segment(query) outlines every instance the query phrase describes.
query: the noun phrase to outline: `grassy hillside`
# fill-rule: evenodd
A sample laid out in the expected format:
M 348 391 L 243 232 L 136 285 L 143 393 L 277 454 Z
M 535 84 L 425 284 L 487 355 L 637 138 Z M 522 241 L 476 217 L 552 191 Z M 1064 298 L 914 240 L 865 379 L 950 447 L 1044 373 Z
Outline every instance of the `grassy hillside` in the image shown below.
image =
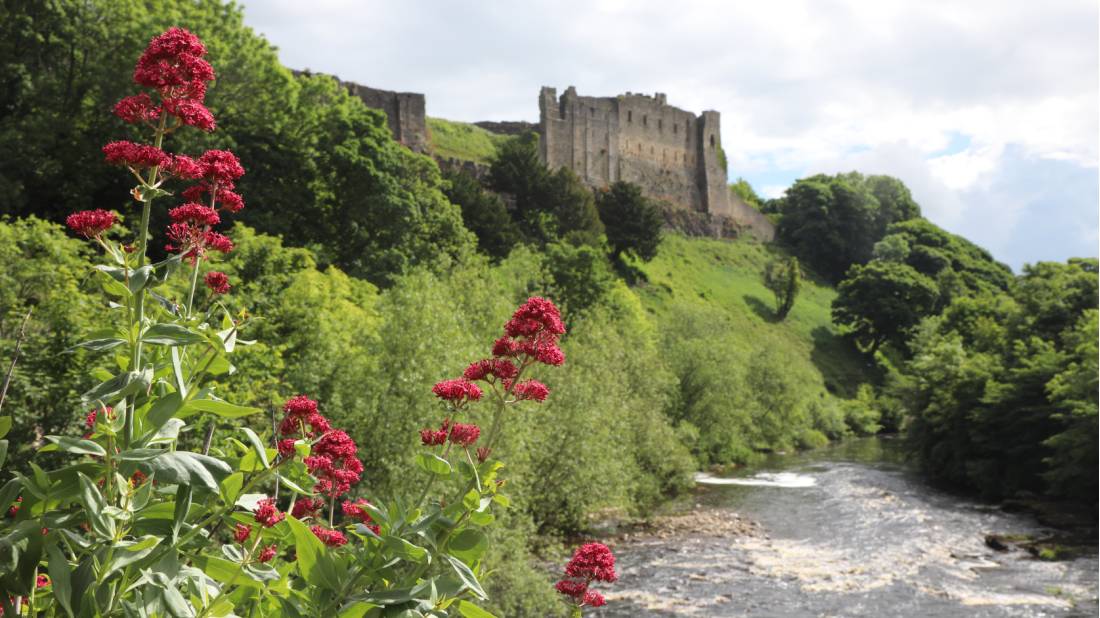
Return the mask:
M 765 346 L 789 362 L 791 373 L 819 388 L 844 398 L 852 397 L 859 384 L 870 380 L 863 358 L 847 341 L 839 337 L 830 319 L 830 304 L 837 293 L 827 284 L 807 276 L 790 315 L 781 323 L 774 320 L 774 296 L 763 286 L 762 273 L 767 263 L 781 253 L 779 249 L 748 241 L 735 242 L 667 234 L 661 246 L 658 256 L 648 264 L 635 264 L 648 278 L 648 282 L 636 289 L 646 307 L 662 325 L 674 320 L 685 305 L 724 315 L 729 337 L 726 341 L 736 348 L 730 353 L 751 354 Z
M 471 124 L 429 117 L 427 121 L 433 153 L 438 156 L 482 163 L 488 163 L 501 143 L 507 140 L 508 136 L 496 134 Z

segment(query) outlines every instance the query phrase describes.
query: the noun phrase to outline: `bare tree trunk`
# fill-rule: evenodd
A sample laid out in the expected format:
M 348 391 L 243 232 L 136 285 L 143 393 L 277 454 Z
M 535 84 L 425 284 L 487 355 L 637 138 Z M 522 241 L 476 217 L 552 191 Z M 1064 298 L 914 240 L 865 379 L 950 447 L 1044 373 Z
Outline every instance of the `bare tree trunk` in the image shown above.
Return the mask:
M 22 322 L 16 343 L 14 353 L 3 383 L 2 388 L 0 388 L 0 410 L 3 407 L 10 384 L 11 379 L 18 360 L 21 353 L 21 349 L 26 335 L 25 331 L 27 323 L 33 312 L 33 305 L 28 311 Z

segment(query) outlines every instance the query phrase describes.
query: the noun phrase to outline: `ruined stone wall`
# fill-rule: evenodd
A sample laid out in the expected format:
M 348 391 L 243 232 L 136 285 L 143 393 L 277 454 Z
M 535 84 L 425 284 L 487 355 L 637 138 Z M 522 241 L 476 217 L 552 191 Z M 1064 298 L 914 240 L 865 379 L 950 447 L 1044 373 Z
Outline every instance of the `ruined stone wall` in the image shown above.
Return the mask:
M 540 154 L 550 169 L 569 167 L 590 186 L 601 187 L 621 180 L 639 185 L 647 196 L 682 208 L 726 216 L 730 214 L 726 173 L 719 162 L 720 136 L 720 117 L 718 112 L 708 111 L 699 116 L 669 105 L 664 94 L 649 96 L 628 93 L 617 97 L 581 97 L 572 86 L 558 99 L 555 89 L 544 87 L 540 94 Z
M 341 82 L 351 94 L 361 99 L 368 107 L 381 110 L 386 113 L 389 126 L 394 139 L 416 152 L 425 153 L 429 151 L 429 143 L 426 119 L 426 110 L 425 95 L 418 93 L 396 92 L 376 89 L 349 82 Z

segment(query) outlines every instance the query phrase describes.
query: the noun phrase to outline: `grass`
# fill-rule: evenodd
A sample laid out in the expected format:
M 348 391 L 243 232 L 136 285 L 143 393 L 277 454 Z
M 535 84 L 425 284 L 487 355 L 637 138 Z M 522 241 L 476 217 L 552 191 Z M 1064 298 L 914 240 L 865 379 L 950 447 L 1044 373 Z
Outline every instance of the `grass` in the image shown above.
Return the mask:
M 648 264 L 634 263 L 648 281 L 636 288 L 646 308 L 660 321 L 667 317 L 673 304 L 697 303 L 719 308 L 728 314 L 732 340 L 743 350 L 757 350 L 763 341 L 786 357 L 793 365 L 794 372 L 813 380 L 822 388 L 840 397 L 852 397 L 858 385 L 872 379 L 865 360 L 837 331 L 831 322 L 830 306 L 837 293 L 830 285 L 806 276 L 792 312 L 781 322 L 775 321 L 774 296 L 763 284 L 762 274 L 767 263 L 776 257 L 784 255 L 780 249 L 750 241 L 734 241 L 700 238 L 688 238 L 678 234 L 666 234 L 656 258 Z
M 432 150 L 435 155 L 442 157 L 488 164 L 501 144 L 509 139 L 509 136 L 496 134 L 471 124 L 430 117 L 427 120 Z

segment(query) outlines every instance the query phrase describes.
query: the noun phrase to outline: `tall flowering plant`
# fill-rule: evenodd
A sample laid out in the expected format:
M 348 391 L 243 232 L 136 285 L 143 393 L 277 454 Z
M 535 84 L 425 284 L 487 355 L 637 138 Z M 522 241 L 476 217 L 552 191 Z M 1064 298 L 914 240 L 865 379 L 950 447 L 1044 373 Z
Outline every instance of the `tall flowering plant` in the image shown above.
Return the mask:
M 261 410 L 228 402 L 218 396 L 218 382 L 229 379 L 247 314 L 233 315 L 219 300 L 233 288 L 226 274 L 208 268 L 217 255 L 232 252 L 233 242 L 216 228 L 245 205 L 234 184 L 246 171 L 232 152 L 210 149 L 196 158 L 164 150 L 169 137 L 187 127 L 213 132 L 216 120 L 203 104 L 207 85 L 215 78 L 202 42 L 188 31 L 174 27 L 153 39 L 137 63 L 133 80 L 147 90 L 119 101 L 113 113 L 145 133 L 147 142 L 117 141 L 104 146 L 105 160 L 126 170 L 136 181 L 130 196 L 141 206 L 136 237 L 119 240 L 118 214 L 100 209 L 75 213 L 66 220 L 73 232 L 100 245 L 107 260 L 93 271 L 113 310 L 113 321 L 77 347 L 110 357 L 110 370 L 95 370 L 98 383 L 85 394 L 81 435 L 49 435 L 40 451 L 62 454 L 64 466 L 48 471 L 32 461 L 29 474 L 9 471 L 0 495 L 0 614 L 7 616 L 390 616 L 490 616 L 478 603 L 488 598 L 479 579 L 495 510 L 509 506 L 493 449 L 504 437 L 504 419 L 515 405 L 544 402 L 550 390 L 529 375 L 542 365 L 557 366 L 565 361 L 557 341 L 565 331 L 558 309 L 547 299 L 531 298 L 508 321 L 489 358 L 472 363 L 460 378 L 439 382 L 432 389 L 444 411 L 439 426 L 421 430 L 415 463 L 424 479 L 415 503 L 362 495 L 362 456 L 352 438 L 322 415 L 319 403 L 302 394 L 288 399 L 273 430 L 258 433 L 241 421 Z M 160 201 L 169 201 L 170 223 L 161 236 L 168 258 L 149 262 L 150 211 Z M 189 451 L 180 440 L 200 419 L 208 428 L 200 447 Z M 578 570 L 575 606 L 597 605 L 586 587 L 592 579 Z M 11 417 L 0 417 L 0 469 L 7 455 Z M 488 403 L 487 432 L 477 424 L 477 406 Z M 185 286 L 166 286 L 173 277 L 182 277 Z

